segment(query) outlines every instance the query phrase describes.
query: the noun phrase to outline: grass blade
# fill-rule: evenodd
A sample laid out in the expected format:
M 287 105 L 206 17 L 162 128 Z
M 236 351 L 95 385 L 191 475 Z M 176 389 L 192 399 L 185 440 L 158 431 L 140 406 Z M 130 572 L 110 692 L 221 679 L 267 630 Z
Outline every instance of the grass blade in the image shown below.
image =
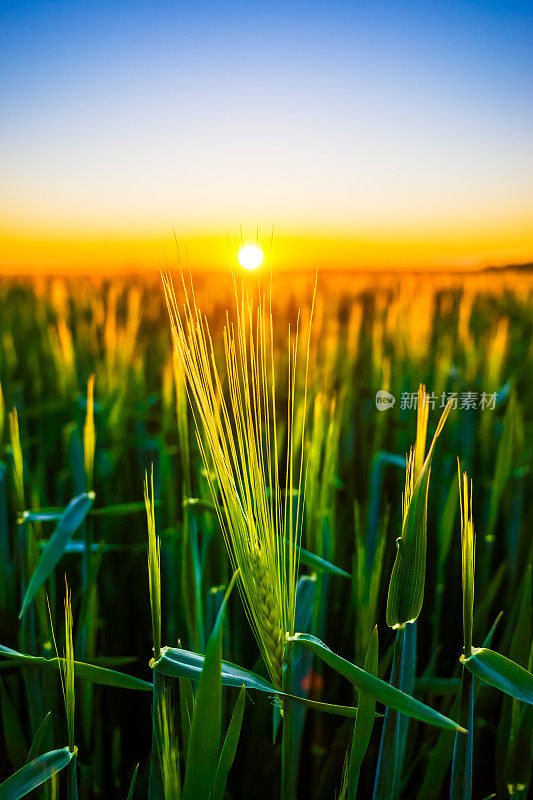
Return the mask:
M 244 713 L 246 689 L 243 684 L 234 708 L 230 722 L 220 756 L 217 768 L 213 790 L 212 800 L 223 800 L 228 775 L 234 760 L 240 735 Z
M 354 728 L 350 754 L 347 771 L 347 800 L 355 800 L 358 786 L 360 769 L 369 744 L 373 726 L 375 713 L 375 699 L 363 691 L 359 691 L 357 716 Z M 377 676 L 378 666 L 378 631 L 376 626 L 371 636 L 364 663 L 365 671 Z
M 193 652 L 177 648 L 163 647 L 161 651 L 161 656 L 153 665 L 154 669 L 164 675 L 171 677 L 199 679 L 205 662 L 205 656 Z M 253 689 L 271 694 L 279 693 L 279 689 L 265 679 L 250 671 L 222 660 L 222 671 L 221 676 L 223 685 L 240 688 L 243 684 L 247 689 Z
M 195 702 L 189 740 L 187 763 L 183 793 L 183 800 L 209 800 L 216 775 L 220 742 L 221 720 L 221 677 L 223 620 L 228 596 L 232 589 L 238 573 L 236 572 L 231 582 L 221 607 L 212 633 L 208 641 L 205 659 L 199 681 Z
M 130 785 L 127 797 L 127 800 L 133 800 L 134 793 L 137 777 L 139 766 L 139 764 L 137 764 L 134 771 Z
M 297 634 L 291 639 L 296 643 L 305 647 L 312 651 L 328 665 L 351 682 L 359 689 L 364 691 L 378 701 L 402 713 L 426 723 L 462 732 L 466 732 L 461 726 L 433 709 L 339 656 L 329 649 L 325 644 L 315 637 L 305 634 Z
M 223 660 L 221 678 L 223 686 L 242 687 L 258 691 L 271 695 L 276 695 L 283 699 L 303 705 L 317 711 L 353 718 L 357 715 L 357 707 L 332 704 L 312 700 L 284 693 L 268 681 L 255 673 Z M 153 663 L 154 669 L 167 677 L 199 679 L 201 674 L 205 658 L 204 656 L 193 652 L 176 648 L 162 647 L 160 659 Z
M 487 648 L 473 648 L 472 653 L 468 658 L 461 657 L 461 661 L 468 670 L 475 676 L 514 698 L 533 705 L 533 674 L 513 661 L 498 653 Z
M 49 711 L 43 719 L 37 730 L 32 742 L 26 761 L 28 763 L 36 758 L 49 725 L 51 718 L 51 711 Z
M 24 766 L 0 785 L 0 800 L 16 800 L 25 796 L 34 789 L 40 786 L 70 763 L 75 754 L 66 747 L 62 749 L 50 751 L 40 756 Z
M 93 683 L 127 689 L 148 691 L 152 691 L 152 684 L 139 678 L 114 670 L 84 662 L 74 661 L 74 673 L 75 677 L 89 681 Z M 65 659 L 56 657 L 48 659 L 41 657 L 24 654 L 0 644 L 0 656 L 15 660 L 25 667 L 33 667 L 56 670 L 63 669 Z
M 55 531 L 43 551 L 27 587 L 19 615 L 20 619 L 33 599 L 36 593 L 52 573 L 55 567 L 59 562 L 63 554 L 65 546 L 70 540 L 77 529 L 81 524 L 92 505 L 95 497 L 94 492 L 80 494 L 69 503 L 59 521 Z
M 322 572 L 350 579 L 352 577 L 350 573 L 335 565 L 323 558 L 301 547 L 296 549 L 298 550 L 300 562 L 305 565 L 318 572 Z

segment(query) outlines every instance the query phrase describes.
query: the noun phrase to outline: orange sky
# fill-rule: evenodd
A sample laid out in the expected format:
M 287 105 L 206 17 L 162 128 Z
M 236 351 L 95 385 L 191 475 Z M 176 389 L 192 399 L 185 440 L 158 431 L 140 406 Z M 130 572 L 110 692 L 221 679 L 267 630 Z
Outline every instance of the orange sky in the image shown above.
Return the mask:
M 533 8 L 501 2 L 448 4 L 439 0 L 428 4 L 391 2 L 234 4 L 112 3 L 73 4 L 59 0 L 52 4 L 4 3 L 0 31 L 0 112 L 0 272 L 100 272 L 156 269 L 176 261 L 175 229 L 184 263 L 192 269 L 224 269 L 235 257 L 230 241 L 255 242 L 258 227 L 266 261 L 275 269 L 462 269 L 533 261 L 533 108 L 530 101 L 530 76 L 533 69 Z
M 317 268 L 321 270 L 336 269 L 477 269 L 488 265 L 499 266 L 533 261 L 533 238 L 530 226 L 510 226 L 447 231 L 428 229 L 422 232 L 366 232 L 357 236 L 323 232 L 319 236 L 308 233 L 293 235 L 282 232 L 259 232 L 259 241 L 264 253 L 264 267 L 282 270 Z M 148 235 L 101 235 L 75 234 L 59 236 L 55 233 L 14 232 L 0 230 L 0 246 L 2 273 L 13 274 L 28 272 L 77 273 L 104 273 L 112 271 L 147 271 L 177 264 L 178 252 L 183 266 L 193 269 L 224 269 L 235 262 L 235 256 L 241 241 L 239 231 L 234 235 L 180 236 L 175 242 L 171 230 L 167 236 L 153 232 Z M 244 244 L 256 242 L 256 231 L 243 231 Z

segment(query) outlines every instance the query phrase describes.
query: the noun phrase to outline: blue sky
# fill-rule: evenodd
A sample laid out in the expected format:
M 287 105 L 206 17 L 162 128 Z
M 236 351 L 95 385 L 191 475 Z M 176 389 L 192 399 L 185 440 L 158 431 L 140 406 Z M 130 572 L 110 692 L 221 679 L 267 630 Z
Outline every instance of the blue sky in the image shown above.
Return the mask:
M 0 15 L 0 213 L 3 227 L 62 231 L 159 230 L 172 225 L 184 233 L 234 229 L 236 225 L 276 225 L 292 233 L 319 231 L 330 236 L 391 235 L 395 230 L 426 231 L 447 226 L 456 233 L 473 226 L 490 229 L 499 221 L 511 231 L 524 228 L 533 213 L 533 47 L 533 4 L 476 2 L 374 2 L 283 3 L 2 3 Z

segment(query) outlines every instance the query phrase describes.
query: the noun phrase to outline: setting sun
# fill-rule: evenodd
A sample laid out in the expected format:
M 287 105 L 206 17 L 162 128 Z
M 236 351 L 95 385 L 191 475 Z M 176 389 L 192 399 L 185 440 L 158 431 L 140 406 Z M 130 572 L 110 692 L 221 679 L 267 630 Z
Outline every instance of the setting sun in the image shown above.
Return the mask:
M 255 270 L 260 266 L 263 260 L 263 255 L 262 251 L 258 246 L 252 245 L 247 245 L 242 247 L 238 254 L 238 261 L 243 268 L 247 270 Z

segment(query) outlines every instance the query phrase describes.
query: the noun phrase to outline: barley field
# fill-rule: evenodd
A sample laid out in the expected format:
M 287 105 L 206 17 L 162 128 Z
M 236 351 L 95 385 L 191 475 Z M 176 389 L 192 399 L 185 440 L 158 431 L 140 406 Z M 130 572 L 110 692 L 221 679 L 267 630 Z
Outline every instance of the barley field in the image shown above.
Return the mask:
M 25 278 L 0 280 L 0 800 L 22 797 L 215 800 L 312 799 L 428 800 L 531 796 L 533 713 L 532 578 L 533 276 L 526 271 L 503 270 L 464 275 L 324 274 L 310 274 L 268 277 L 207 275 L 129 278 Z

